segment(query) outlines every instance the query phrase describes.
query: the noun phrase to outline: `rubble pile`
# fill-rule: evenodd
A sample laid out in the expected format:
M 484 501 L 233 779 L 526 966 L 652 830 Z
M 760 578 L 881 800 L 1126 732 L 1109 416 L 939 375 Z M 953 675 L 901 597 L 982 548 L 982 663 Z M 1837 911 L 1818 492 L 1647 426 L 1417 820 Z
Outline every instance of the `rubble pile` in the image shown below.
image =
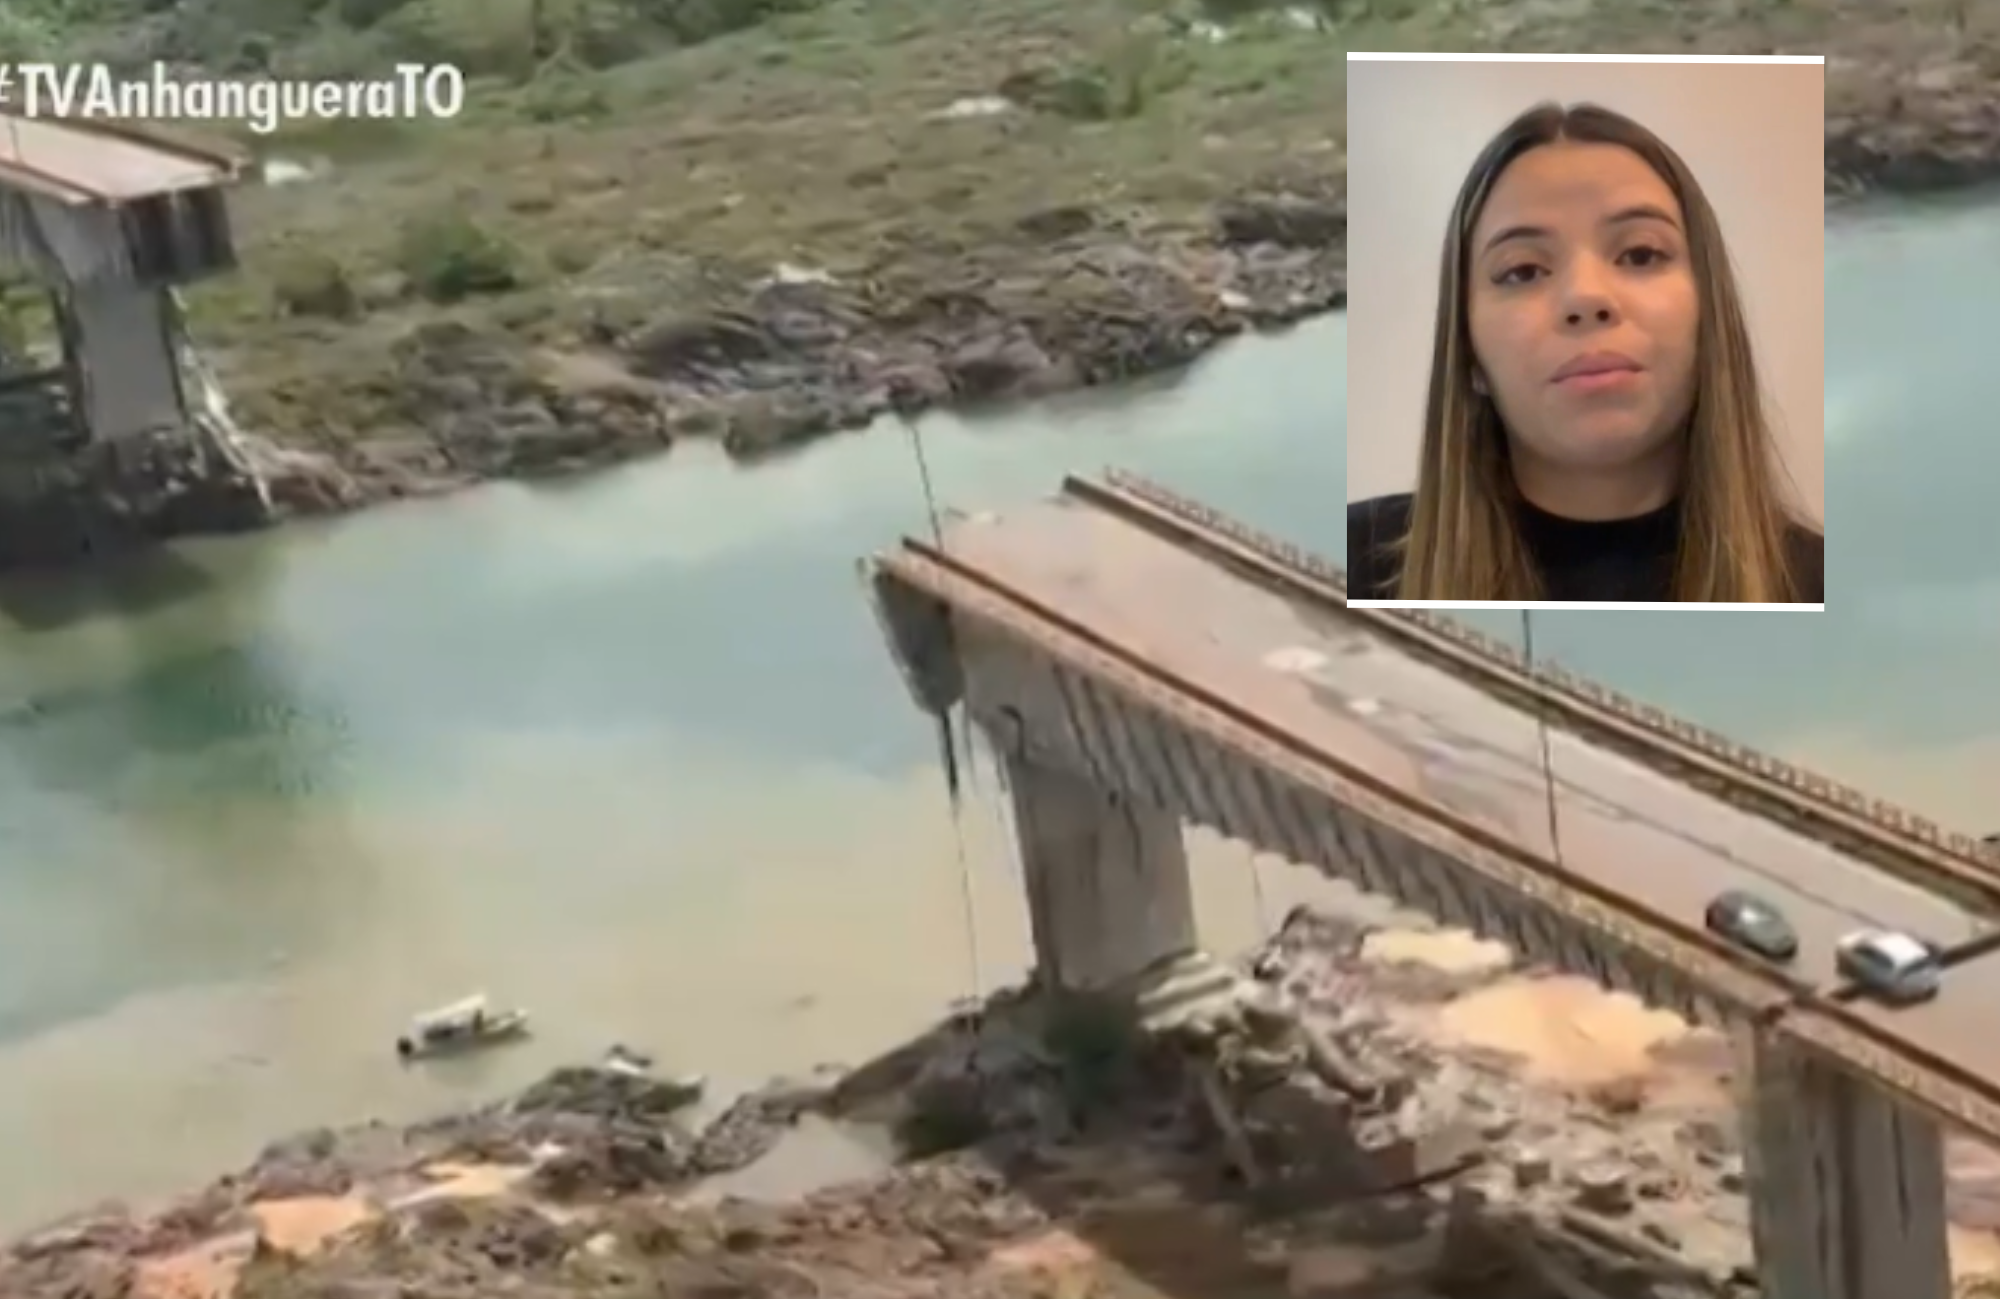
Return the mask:
M 1423 1192 L 1447 1241 L 1440 1267 L 1481 1273 L 1508 1261 L 1569 1294 L 1755 1294 L 1741 1162 L 1726 1107 L 1656 1102 L 1650 1078 L 1628 1077 L 1580 1090 L 1527 1079 L 1517 1060 L 1442 1044 L 1435 1029 L 1436 1007 L 1518 972 L 1503 964 L 1464 974 L 1371 960 L 1365 953 L 1369 928 L 1301 910 L 1251 963 L 1262 993 L 1245 1001 L 1242 1032 L 1223 1052 L 1234 1061 L 1232 1102 L 1263 1179 L 1288 1183 L 1286 1199 Z

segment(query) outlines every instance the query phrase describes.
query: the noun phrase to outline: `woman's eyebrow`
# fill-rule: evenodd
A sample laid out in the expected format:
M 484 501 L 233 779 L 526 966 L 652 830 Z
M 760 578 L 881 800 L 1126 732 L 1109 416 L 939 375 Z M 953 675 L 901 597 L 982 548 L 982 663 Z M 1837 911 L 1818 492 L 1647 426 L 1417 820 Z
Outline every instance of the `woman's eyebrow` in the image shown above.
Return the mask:
M 1644 220 L 1650 220 L 1662 222 L 1678 230 L 1680 226 L 1679 220 L 1667 210 L 1655 204 L 1643 203 L 1619 210 L 1605 218 L 1602 225 L 1615 225 Z
M 1610 226 L 1645 220 L 1660 221 L 1679 231 L 1680 223 L 1672 213 L 1655 204 L 1639 204 L 1619 210 L 1604 218 L 1600 224 Z M 1516 225 L 1502 229 L 1489 238 L 1482 249 L 1482 255 L 1507 242 L 1553 237 L 1553 231 L 1546 227 L 1527 225 Z

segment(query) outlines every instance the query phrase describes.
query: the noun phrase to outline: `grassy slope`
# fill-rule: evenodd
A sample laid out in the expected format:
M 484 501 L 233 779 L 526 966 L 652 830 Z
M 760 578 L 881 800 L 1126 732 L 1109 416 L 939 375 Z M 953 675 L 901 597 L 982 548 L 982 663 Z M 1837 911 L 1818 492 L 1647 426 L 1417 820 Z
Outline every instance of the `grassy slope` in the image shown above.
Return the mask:
M 276 39 L 249 38 L 253 57 L 290 70 L 348 72 L 397 53 L 442 49 L 497 75 L 474 86 L 467 112 L 455 122 L 294 128 L 270 143 L 279 153 L 328 155 L 338 163 L 331 180 L 245 194 L 239 208 L 246 272 L 196 293 L 195 319 L 204 343 L 217 348 L 248 425 L 285 441 L 326 446 L 389 434 L 398 417 L 386 349 L 410 324 L 448 312 L 495 322 L 532 339 L 563 340 L 597 319 L 622 324 L 727 298 L 778 261 L 828 269 L 886 292 L 970 258 L 1000 269 L 1031 246 L 1015 223 L 1033 211 L 1071 203 L 1130 213 L 1138 230 L 1194 224 L 1210 200 L 1247 185 L 1292 176 L 1338 185 L 1344 136 L 1344 54 L 1347 49 L 1805 50 L 1833 54 L 1828 113 L 1877 114 L 1908 69 L 1971 56 L 1987 79 L 2000 72 L 1999 40 L 1964 30 L 1957 0 L 1354 0 L 1331 33 L 1310 34 L 1270 14 L 1219 45 L 1173 37 L 1161 0 L 835 0 L 676 49 L 650 45 L 629 28 L 602 38 L 611 0 L 546 0 L 569 54 L 528 73 L 526 0 L 423 0 L 367 39 L 326 23 Z M 1055 88 L 1066 110 L 945 122 L 925 117 L 960 98 L 993 94 L 1012 73 L 1051 69 L 1072 79 Z M 424 282 L 465 262 L 518 275 L 518 287 L 441 306 L 421 292 Z M 578 66 L 644 48 L 658 51 L 607 68 Z M 319 0 L 260 0 L 267 14 Z

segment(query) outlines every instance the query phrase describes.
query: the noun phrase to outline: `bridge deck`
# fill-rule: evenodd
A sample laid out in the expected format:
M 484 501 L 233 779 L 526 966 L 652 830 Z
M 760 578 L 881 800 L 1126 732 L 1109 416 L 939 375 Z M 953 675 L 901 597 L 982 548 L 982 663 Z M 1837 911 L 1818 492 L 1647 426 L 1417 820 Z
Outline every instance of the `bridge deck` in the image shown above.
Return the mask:
M 954 521 L 943 546 L 953 557 L 1126 649 L 1143 654 L 1159 672 L 1197 684 L 1310 744 L 1330 757 L 1505 837 L 1533 854 L 1550 856 L 1550 837 L 1535 718 L 1405 654 L 1343 613 L 1305 604 L 1183 549 L 1121 517 L 1061 498 L 1014 512 Z M 1832 952 L 1839 935 L 1867 923 L 1894 927 L 1947 946 L 1986 932 L 1981 921 L 1953 902 L 1914 887 L 1827 845 L 1553 728 L 1549 736 L 1558 789 L 1558 826 L 1564 863 L 1658 913 L 1698 926 L 1706 903 L 1725 888 L 1750 888 L 1783 908 L 1801 935 L 1797 975 L 1822 990 L 1837 984 Z M 2000 965 L 1984 959 L 1951 972 L 1944 995 L 1929 1005 L 1907 1010 L 1867 1007 L 1862 1012 L 1927 1054 L 1988 1076 L 2000 1073 L 2000 1036 L 1987 1028 L 2000 998 Z
M 148 137 L 141 129 L 117 124 L 29 117 L 0 112 L 0 183 L 51 195 L 65 202 L 124 203 L 157 195 L 230 183 L 242 171 L 244 159 L 231 151 L 174 139 Z

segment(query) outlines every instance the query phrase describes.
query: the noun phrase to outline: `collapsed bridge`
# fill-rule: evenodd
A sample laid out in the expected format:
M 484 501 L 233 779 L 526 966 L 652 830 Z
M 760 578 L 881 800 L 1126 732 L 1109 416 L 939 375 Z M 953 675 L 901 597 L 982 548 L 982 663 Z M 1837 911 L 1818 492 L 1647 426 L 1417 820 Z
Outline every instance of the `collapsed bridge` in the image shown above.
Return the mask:
M 115 121 L 44 118 L 0 110 L 0 567 L 75 559 L 159 536 L 254 527 L 269 520 L 273 501 L 215 377 L 190 336 L 180 290 L 236 268 L 227 193 L 248 174 L 249 160 L 238 152 Z
M 963 708 L 1005 764 L 1042 979 L 1083 991 L 1129 988 L 1199 951 L 1181 825 L 1202 825 L 1509 945 L 1526 957 L 1636 995 L 1736 1038 L 1746 1067 L 1745 1128 L 1759 1274 L 1775 1299 L 1943 1299 L 1949 1292 L 1941 1122 L 2000 1142 L 2000 1040 L 1984 1030 L 2000 997 L 2000 865 L 1980 843 L 1560 673 L 1532 670 L 1509 650 L 1435 617 L 1349 607 L 1340 571 L 1139 480 L 1115 476 L 1101 483 L 1071 478 L 1056 498 L 1018 511 L 953 520 L 937 543 L 910 540 L 871 564 L 872 594 L 912 693 L 928 712 Z M 1834 966 L 1838 938 L 1863 925 L 1904 930 L 1946 953 L 1943 993 L 1929 1003 L 1897 1010 L 1854 997 Z M 1709 900 L 1738 887 L 1777 902 L 1801 936 L 1798 962 L 1779 970 L 1714 939 L 1701 924 Z M 1538 722 L 1548 719 L 1562 851 L 1548 812 Z

